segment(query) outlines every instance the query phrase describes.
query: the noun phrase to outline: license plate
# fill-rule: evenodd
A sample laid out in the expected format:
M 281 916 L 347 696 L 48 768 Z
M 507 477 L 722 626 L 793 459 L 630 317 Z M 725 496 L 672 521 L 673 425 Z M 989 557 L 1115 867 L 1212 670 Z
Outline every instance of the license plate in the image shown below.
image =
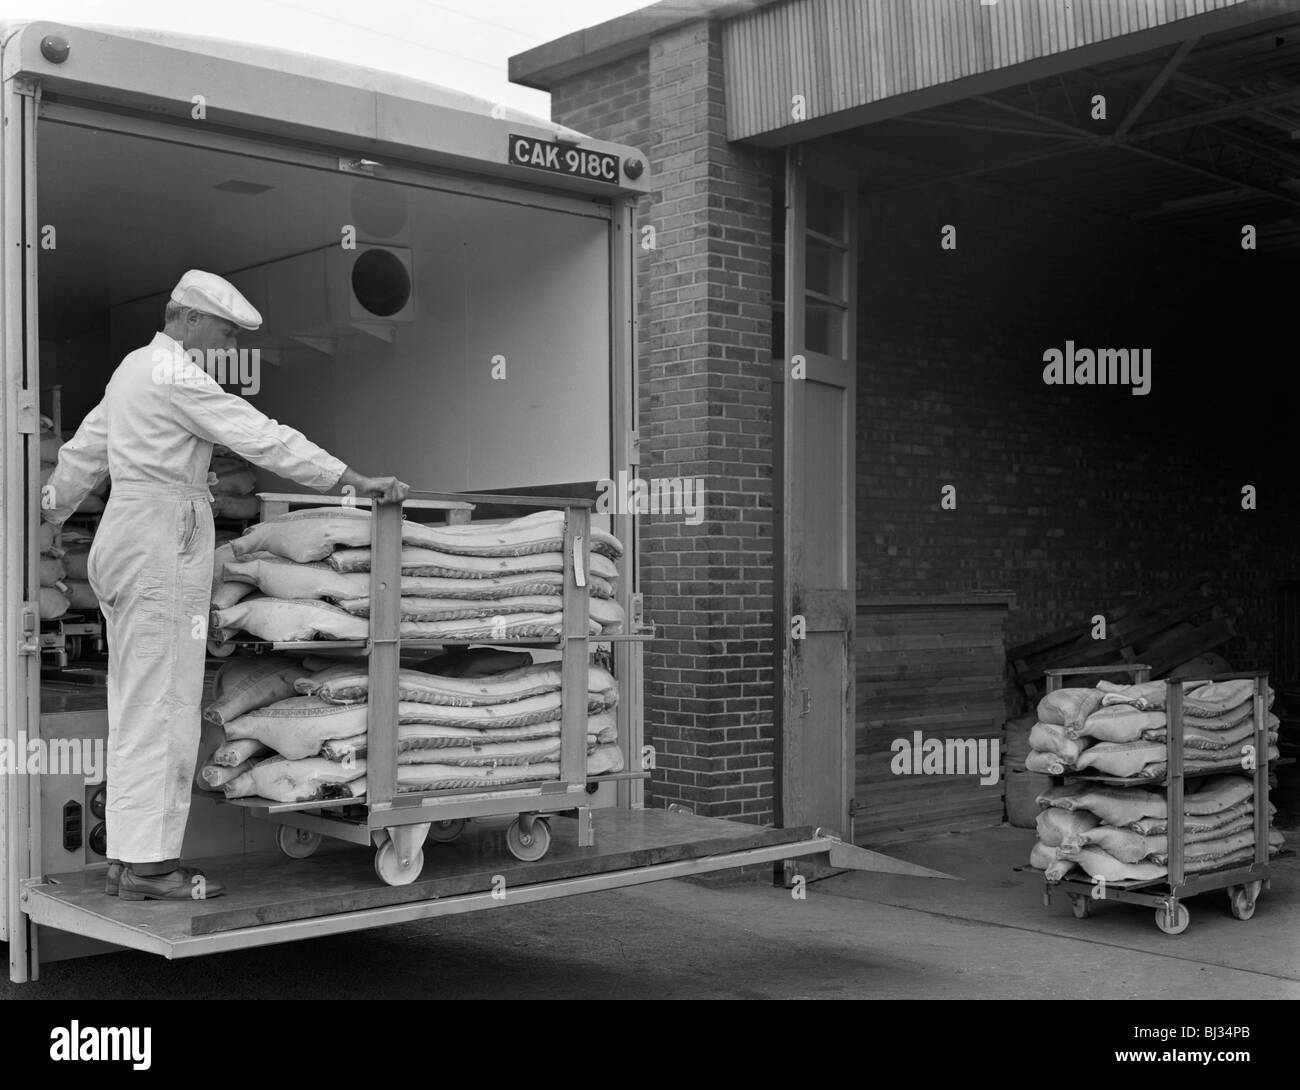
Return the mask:
M 619 179 L 619 160 L 615 154 L 582 149 L 569 145 L 511 134 L 509 138 L 509 164 L 526 166 L 572 177 L 578 177 L 610 184 L 617 184 Z

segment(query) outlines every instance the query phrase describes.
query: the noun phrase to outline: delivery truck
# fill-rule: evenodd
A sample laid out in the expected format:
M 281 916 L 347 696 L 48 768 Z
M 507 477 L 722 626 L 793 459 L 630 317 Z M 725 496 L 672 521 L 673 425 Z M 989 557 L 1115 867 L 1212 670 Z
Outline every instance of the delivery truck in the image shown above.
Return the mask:
M 8 942 L 11 981 L 35 979 L 40 961 L 130 947 L 173 959 L 753 865 L 812 858 L 834 867 L 928 873 L 843 843 L 830 830 L 761 828 L 647 803 L 646 781 L 655 757 L 642 720 L 643 648 L 654 632 L 639 595 L 637 513 L 601 501 L 602 482 L 638 477 L 635 204 L 652 186 L 642 153 L 424 82 L 284 51 L 169 35 L 37 22 L 3 27 L 0 282 L 2 286 L 0 684 L 6 769 L 0 780 L 0 933 Z M 265 316 L 262 328 L 241 342 L 257 359 L 215 378 L 346 461 L 410 481 L 442 518 L 507 518 L 528 503 L 568 511 L 565 610 L 585 603 L 578 526 L 607 530 L 623 543 L 616 597 L 627 622 L 616 637 L 589 639 L 585 626 L 528 646 L 536 661 L 575 662 L 594 654 L 616 676 L 620 773 L 589 778 L 570 760 L 557 784 L 395 796 L 391 767 L 347 815 L 319 806 L 234 805 L 219 795 L 195 793 L 184 851 L 230 885 L 227 897 L 163 903 L 125 901 L 105 895 L 103 743 L 108 731 L 103 639 L 85 637 L 51 659 L 52 619 L 42 607 L 41 468 L 98 400 L 117 362 L 159 331 L 169 290 L 188 268 L 226 276 Z M 220 521 L 230 532 L 303 502 L 302 489 L 259 470 L 257 508 Z M 377 614 L 370 640 L 372 678 L 389 678 L 405 648 Z M 69 525 L 91 536 L 102 500 L 92 497 Z M 531 830 L 546 825 L 546 851 L 519 850 Z M 93 600 L 73 619 L 95 633 Z M 376 740 L 370 742 L 393 762 L 392 739 Z M 213 648 L 213 672 L 231 647 Z

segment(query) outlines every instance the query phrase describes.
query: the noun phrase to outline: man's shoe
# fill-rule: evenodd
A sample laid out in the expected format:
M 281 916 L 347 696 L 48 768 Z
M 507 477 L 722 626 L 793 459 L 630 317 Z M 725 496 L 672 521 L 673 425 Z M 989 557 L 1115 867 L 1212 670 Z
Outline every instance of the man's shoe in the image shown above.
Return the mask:
M 139 901 L 150 899 L 167 900 L 202 900 L 223 895 L 226 889 L 221 883 L 205 877 L 198 868 L 180 867 L 161 875 L 152 876 L 138 875 L 127 866 L 121 875 L 118 895 L 122 900 Z
M 117 860 L 110 860 L 106 874 L 105 887 L 105 894 L 109 896 L 118 896 L 121 877 L 124 869 L 124 864 Z

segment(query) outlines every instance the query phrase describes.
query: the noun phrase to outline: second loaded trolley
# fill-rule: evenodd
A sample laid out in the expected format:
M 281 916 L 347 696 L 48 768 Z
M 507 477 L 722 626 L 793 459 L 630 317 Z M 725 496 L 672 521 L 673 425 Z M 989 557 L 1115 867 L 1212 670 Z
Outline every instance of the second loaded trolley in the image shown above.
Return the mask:
M 1165 683 L 1167 770 L 1161 779 L 1149 780 L 1071 772 L 1053 782 L 1093 782 L 1114 787 L 1160 789 L 1164 792 L 1167 812 L 1168 876 L 1157 879 L 1098 883 L 1085 878 L 1069 876 L 1045 883 L 1044 903 L 1050 905 L 1053 891 L 1068 894 L 1076 918 L 1090 917 L 1095 900 L 1111 900 L 1155 908 L 1155 923 L 1165 934 L 1180 935 L 1189 927 L 1190 914 L 1184 900 L 1202 892 L 1225 890 L 1231 912 L 1240 921 L 1252 918 L 1257 900 L 1270 883 L 1268 779 L 1268 683 L 1266 671 L 1223 673 L 1199 680 L 1214 682 L 1252 680 L 1252 739 L 1239 768 L 1190 771 L 1185 766 L 1184 682 L 1171 680 Z M 1253 858 L 1190 874 L 1187 869 L 1184 800 L 1189 779 L 1228 773 L 1248 777 L 1253 787 Z M 1066 676 L 1131 673 L 1136 684 L 1150 681 L 1150 667 L 1139 663 L 1119 666 L 1047 670 L 1047 693 L 1061 689 Z

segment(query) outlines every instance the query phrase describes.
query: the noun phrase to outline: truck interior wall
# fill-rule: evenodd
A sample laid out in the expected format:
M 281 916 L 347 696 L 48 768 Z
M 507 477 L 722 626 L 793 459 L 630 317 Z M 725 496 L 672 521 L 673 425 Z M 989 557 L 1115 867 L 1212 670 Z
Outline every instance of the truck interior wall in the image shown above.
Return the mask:
M 1009 588 L 1017 597 L 1006 628 L 1009 645 L 1079 622 L 1131 595 L 1154 593 L 1202 573 L 1210 575 L 1235 615 L 1239 636 L 1221 651 L 1235 667 L 1272 666 L 1273 580 L 1300 576 L 1293 539 L 1300 498 L 1287 479 L 1291 458 L 1286 381 L 1273 345 L 1284 298 L 1279 285 L 1293 279 L 1269 253 L 1242 253 L 1240 224 L 1225 224 L 1219 246 L 1182 244 L 1171 230 L 1161 232 L 992 187 L 947 182 L 862 199 L 858 435 L 858 590 L 860 594 L 938 593 Z M 1152 391 L 1139 397 L 1125 387 L 1045 385 L 1043 353 L 1069 339 L 1079 347 L 1152 348 Z M 957 250 L 943 250 L 937 243 L 944 223 L 957 226 Z M 940 509 L 940 488 L 957 486 L 957 511 Z M 1258 488 L 1258 510 L 1242 510 L 1242 486 Z
M 261 367 L 259 390 L 245 394 L 254 405 L 366 472 L 393 472 L 420 488 L 455 491 L 595 480 L 610 475 L 608 240 L 607 220 L 85 129 L 51 124 L 42 129 L 40 212 L 59 228 L 58 247 L 41 255 L 42 336 L 54 351 L 42 385 L 57 380 L 64 388 L 64 428 L 71 431 L 97 399 L 118 360 L 160 328 L 167 290 L 188 267 L 227 273 L 338 243 L 345 227 L 356 227 L 357 240 L 412 249 L 414 315 L 397 326 L 391 342 L 347 326 L 330 329 L 332 355 L 294 341 L 262 299 L 266 335 L 246 336 L 241 345 L 276 344 L 281 362 Z M 299 486 L 264 473 L 261 487 L 297 491 Z

